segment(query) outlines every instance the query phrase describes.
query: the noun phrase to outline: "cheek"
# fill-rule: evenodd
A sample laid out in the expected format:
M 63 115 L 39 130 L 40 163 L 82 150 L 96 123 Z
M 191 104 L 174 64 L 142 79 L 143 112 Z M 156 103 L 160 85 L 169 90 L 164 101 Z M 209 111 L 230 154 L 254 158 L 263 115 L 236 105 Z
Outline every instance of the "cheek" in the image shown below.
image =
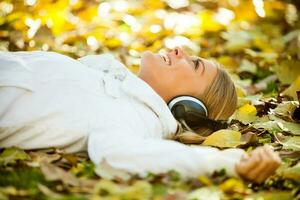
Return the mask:
M 180 69 L 172 71 L 169 75 L 172 79 L 171 81 L 174 86 L 175 84 L 178 90 L 179 91 L 183 93 L 190 94 L 190 95 L 196 92 L 194 90 L 198 88 L 199 87 L 195 87 L 198 85 L 198 79 L 197 75 L 193 69 L 180 68 Z
M 180 81 L 189 81 L 194 79 L 195 77 L 195 71 L 194 73 L 193 69 L 184 67 L 181 67 L 176 70 L 174 70 L 174 76 L 176 76 L 179 82 Z

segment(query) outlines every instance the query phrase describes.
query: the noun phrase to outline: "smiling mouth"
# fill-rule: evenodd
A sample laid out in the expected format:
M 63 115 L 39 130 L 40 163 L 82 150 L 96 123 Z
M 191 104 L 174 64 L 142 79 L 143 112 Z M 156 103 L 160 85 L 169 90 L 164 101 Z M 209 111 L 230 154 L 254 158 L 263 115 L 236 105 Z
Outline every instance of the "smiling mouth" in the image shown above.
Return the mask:
M 163 58 L 167 65 L 171 65 L 171 60 L 167 54 L 161 54 L 160 56 Z

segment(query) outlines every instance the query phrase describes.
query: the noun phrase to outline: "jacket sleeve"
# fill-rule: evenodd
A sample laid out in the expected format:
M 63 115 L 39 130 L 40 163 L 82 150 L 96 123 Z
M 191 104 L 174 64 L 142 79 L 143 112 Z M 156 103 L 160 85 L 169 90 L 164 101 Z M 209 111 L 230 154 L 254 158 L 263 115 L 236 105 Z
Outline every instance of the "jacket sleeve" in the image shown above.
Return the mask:
M 26 64 L 20 57 L 16 56 L 11 52 L 0 52 L 0 87 L 16 87 L 24 89 L 31 92 L 34 91 L 34 78 L 32 72 L 27 66 Z
M 195 177 L 206 174 L 211 174 L 216 170 L 225 169 L 228 175 L 238 177 L 238 176 L 235 170 L 235 165 L 240 159 L 245 152 L 241 149 L 235 149 L 219 150 L 215 148 L 204 146 L 188 146 L 175 141 L 169 140 L 149 138 L 143 138 L 136 135 L 132 135 L 123 129 L 113 129 L 115 130 L 101 131 L 103 133 L 93 133 L 89 136 L 88 147 L 88 153 L 92 161 L 98 166 L 103 162 L 115 169 L 122 170 L 131 174 L 138 174 L 141 176 L 145 176 L 147 172 L 158 173 L 163 173 L 171 170 L 175 170 L 180 173 L 182 177 Z

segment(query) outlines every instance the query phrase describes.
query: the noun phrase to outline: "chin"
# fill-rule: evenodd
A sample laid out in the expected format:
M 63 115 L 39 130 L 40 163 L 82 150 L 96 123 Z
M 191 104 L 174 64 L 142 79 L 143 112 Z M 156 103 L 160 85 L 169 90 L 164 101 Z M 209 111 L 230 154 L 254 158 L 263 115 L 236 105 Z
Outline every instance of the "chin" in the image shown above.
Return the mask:
M 150 51 L 144 51 L 143 53 L 142 51 L 141 58 L 141 67 L 147 65 L 147 63 L 151 62 L 151 61 L 153 58 L 155 54 L 154 54 Z
M 141 54 L 141 58 L 142 60 L 155 55 L 154 54 L 154 53 L 150 51 L 147 50 L 147 51 L 142 52 Z

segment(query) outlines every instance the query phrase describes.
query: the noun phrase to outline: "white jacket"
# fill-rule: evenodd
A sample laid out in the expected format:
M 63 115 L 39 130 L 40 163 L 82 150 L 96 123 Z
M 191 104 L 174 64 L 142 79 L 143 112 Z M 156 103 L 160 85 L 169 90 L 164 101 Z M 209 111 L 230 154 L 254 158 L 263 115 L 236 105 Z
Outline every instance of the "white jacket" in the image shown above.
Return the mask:
M 0 147 L 16 146 L 25 149 L 33 149 L 55 147 L 63 149 L 67 152 L 87 151 L 91 159 L 98 167 L 98 174 L 106 175 L 101 169 L 111 168 L 110 173 L 117 177 L 121 173 L 136 173 L 142 176 L 148 172 L 163 173 L 173 169 L 179 172 L 184 177 L 195 177 L 202 174 L 210 174 L 216 170 L 225 169 L 230 176 L 237 176 L 234 167 L 245 152 L 240 149 L 219 150 L 215 148 L 202 146 L 188 146 L 175 141 L 165 139 L 176 132 L 177 124 L 163 99 L 146 83 L 131 72 L 121 63 L 110 54 L 95 55 L 85 56 L 77 60 L 54 52 L 32 51 L 34 52 L 0 52 Z

